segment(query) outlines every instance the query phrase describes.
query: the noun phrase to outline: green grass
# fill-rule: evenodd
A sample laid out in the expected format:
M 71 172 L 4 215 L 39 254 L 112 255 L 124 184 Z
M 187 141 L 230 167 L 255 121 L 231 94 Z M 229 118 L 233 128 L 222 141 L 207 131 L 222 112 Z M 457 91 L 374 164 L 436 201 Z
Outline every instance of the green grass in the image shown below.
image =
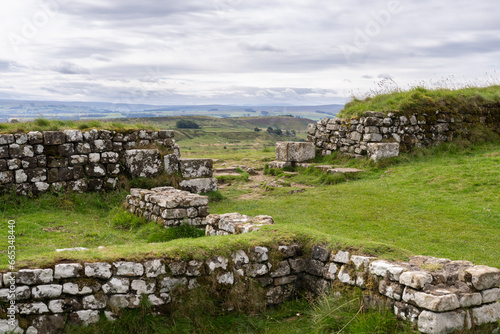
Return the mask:
M 456 89 L 441 88 L 435 89 L 428 89 L 421 87 L 415 87 L 408 90 L 394 89 L 392 91 L 360 99 L 353 97 L 338 114 L 338 117 L 343 118 L 362 116 L 365 111 L 376 111 L 387 112 L 398 111 L 404 114 L 411 113 L 430 113 L 438 110 L 442 112 L 455 112 L 467 110 L 480 110 L 482 107 L 494 105 L 498 108 L 500 101 L 500 86 L 496 85 L 487 87 L 471 87 Z
M 294 333 L 349 333 L 356 334 L 363 333 L 380 334 L 401 333 L 416 333 L 408 323 L 399 320 L 385 308 L 377 310 L 367 309 L 361 303 L 361 294 L 359 290 L 349 291 L 340 296 L 328 293 L 314 300 L 304 298 L 288 301 L 276 307 L 262 309 L 258 312 L 245 310 L 225 312 L 216 306 L 217 302 L 198 288 L 197 291 L 191 291 L 182 305 L 178 303 L 170 306 L 172 312 L 169 317 L 156 317 L 152 315 L 149 305 L 143 302 L 139 309 L 122 311 L 121 316 L 114 322 L 107 321 L 104 317 L 96 324 L 86 327 L 67 327 L 66 334 L 88 334 L 152 333 L 198 333 L 202 334 L 249 333 L 283 334 Z
M 33 121 L 16 123 L 0 123 L 0 133 L 11 133 L 35 131 L 56 131 L 70 129 L 88 130 L 93 129 L 105 129 L 109 130 L 122 131 L 142 129 L 159 129 L 152 124 L 147 124 L 139 120 L 132 122 L 103 121 L 97 120 L 72 121 L 70 120 L 51 120 L 40 118 Z

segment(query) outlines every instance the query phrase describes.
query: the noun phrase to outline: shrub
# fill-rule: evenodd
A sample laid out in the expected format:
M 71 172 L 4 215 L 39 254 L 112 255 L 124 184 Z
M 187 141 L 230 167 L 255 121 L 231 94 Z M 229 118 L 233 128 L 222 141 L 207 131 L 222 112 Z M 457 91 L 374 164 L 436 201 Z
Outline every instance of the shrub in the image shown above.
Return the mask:
M 189 120 L 180 120 L 176 122 L 176 127 L 182 129 L 198 129 L 200 128 L 198 124 L 196 122 Z

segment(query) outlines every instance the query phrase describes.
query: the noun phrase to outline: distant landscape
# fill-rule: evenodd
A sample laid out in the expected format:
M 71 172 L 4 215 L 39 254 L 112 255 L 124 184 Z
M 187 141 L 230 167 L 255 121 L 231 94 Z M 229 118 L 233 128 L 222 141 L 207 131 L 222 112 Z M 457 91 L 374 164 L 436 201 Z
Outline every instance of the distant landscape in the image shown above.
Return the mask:
M 334 117 L 345 105 L 339 104 L 312 106 L 288 106 L 284 105 L 250 106 L 224 105 L 158 105 L 136 104 L 89 102 L 34 101 L 16 100 L 0 100 L 0 122 L 7 122 L 14 119 L 22 121 L 31 120 L 38 118 L 69 120 L 103 119 L 124 118 L 162 117 L 169 116 L 209 116 L 221 118 L 239 117 L 274 116 L 291 115 L 298 118 L 305 118 L 316 120 L 326 117 Z

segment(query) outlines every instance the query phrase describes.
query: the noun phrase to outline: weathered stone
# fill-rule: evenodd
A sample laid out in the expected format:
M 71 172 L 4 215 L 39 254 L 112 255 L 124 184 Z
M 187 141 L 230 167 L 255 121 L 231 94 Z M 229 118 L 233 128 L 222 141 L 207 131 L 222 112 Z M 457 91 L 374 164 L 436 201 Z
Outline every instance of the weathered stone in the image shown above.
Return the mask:
M 101 164 L 96 164 L 92 163 L 84 167 L 86 168 L 85 169 L 86 173 L 89 177 L 94 177 L 99 178 L 97 177 L 102 177 L 106 176 L 106 168 L 105 166 Z
M 225 273 L 217 275 L 217 281 L 219 284 L 223 284 L 230 285 L 234 284 L 234 275 L 232 272 L 229 272 Z
M 397 317 L 410 322 L 413 324 L 417 324 L 418 318 L 421 312 L 421 310 L 414 306 L 403 302 L 397 302 L 397 300 L 394 304 L 394 313 Z
M 112 274 L 111 271 L 111 265 L 108 263 L 86 263 L 84 264 L 85 270 L 85 275 L 88 277 L 93 277 L 106 279 L 110 278 Z
M 164 305 L 165 304 L 170 303 L 171 299 L 171 298 L 167 293 L 163 293 L 158 296 L 154 295 L 149 295 L 148 297 L 148 301 L 154 306 Z
M 387 277 L 392 280 L 399 281 L 400 275 L 404 272 L 405 268 L 392 263 L 388 262 L 384 260 L 378 260 L 370 263 L 369 268 L 369 272 L 378 276 Z
M 276 160 L 280 161 L 293 162 L 303 162 L 309 160 L 314 159 L 316 151 L 314 144 L 310 142 L 276 142 Z
M 334 263 L 330 263 L 325 266 L 323 271 L 324 275 L 325 278 L 331 280 L 335 280 L 338 269 L 337 265 Z
M 403 286 L 400 284 L 389 281 L 383 280 L 382 279 L 379 283 L 379 291 L 381 294 L 398 301 L 402 299 L 401 298 L 403 294 Z
M 91 146 L 95 152 L 99 152 L 99 153 L 111 151 L 113 147 L 113 144 L 111 140 L 107 139 L 96 139 L 98 140 L 94 140 Z
M 500 318 L 500 303 L 495 302 L 493 303 L 484 305 L 476 308 L 472 308 L 472 320 L 475 325 L 480 326 L 484 324 L 497 322 Z
M 33 319 L 32 326 L 26 330 L 26 334 L 33 334 L 54 333 L 59 333 L 63 332 L 63 330 L 66 324 L 66 317 L 61 314 L 56 314 L 54 315 L 44 315 L 37 317 Z
M 153 277 L 157 277 L 166 273 L 165 269 L 165 265 L 161 260 L 157 259 L 156 260 L 146 261 L 144 264 L 144 266 L 146 277 L 150 278 Z
M 465 312 L 461 311 L 457 312 L 453 312 L 437 313 L 427 311 L 423 311 L 419 316 L 418 321 L 418 327 L 419 331 L 423 333 L 436 334 L 445 334 L 463 330 L 465 325 Z
M 190 192 L 199 194 L 200 193 L 206 193 L 212 191 L 216 191 L 218 188 L 217 179 L 213 177 L 209 178 L 199 178 L 195 179 L 183 180 L 179 183 L 179 187 L 183 190 L 189 191 Z
M 311 253 L 312 258 L 320 261 L 325 262 L 329 259 L 330 252 L 324 247 L 317 245 L 316 245 L 312 247 L 312 255 Z
M 60 131 L 45 131 L 43 132 L 44 140 L 44 144 L 47 145 L 57 145 L 64 144 L 66 139 L 64 132 Z
M 64 132 L 66 136 L 66 141 L 69 142 L 82 142 L 83 140 L 83 135 L 81 131 L 79 130 L 65 130 Z
M 192 276 L 190 277 L 196 276 L 200 276 L 203 264 L 203 261 L 192 260 L 188 262 L 188 265 L 186 271 L 186 276 Z
M 0 172 L 0 183 L 3 184 L 8 184 L 13 182 L 14 180 L 14 175 L 11 171 L 7 171 L 5 172 Z
M 101 163 L 105 164 L 114 163 L 118 163 L 119 161 L 119 154 L 115 152 L 104 152 L 102 153 L 101 154 Z
M 228 265 L 228 259 L 221 256 L 219 256 L 206 260 L 206 262 L 210 273 L 214 272 L 215 270 L 220 268 L 224 270 L 226 270 Z
M 304 272 L 307 264 L 306 261 L 302 258 L 300 258 L 294 259 L 292 258 L 288 260 L 291 268 L 294 273 L 299 273 Z
M 169 292 L 173 290 L 177 287 L 182 285 L 186 285 L 188 283 L 186 278 L 185 277 L 179 278 L 175 278 L 167 277 L 160 281 L 159 289 L 160 287 L 160 292 Z
M 82 265 L 78 263 L 73 263 L 71 264 L 59 264 L 55 265 L 54 273 L 54 277 L 55 279 L 64 278 L 69 278 L 80 277 L 80 274 L 83 269 Z
M 291 270 L 288 261 L 284 260 L 286 261 L 280 261 L 277 266 L 275 270 L 270 273 L 270 276 L 274 278 L 279 277 L 286 276 L 290 274 Z
M 87 326 L 91 324 L 96 323 L 99 321 L 99 311 L 97 310 L 81 310 L 71 314 L 71 320 L 76 323 L 80 324 L 84 326 Z
M 53 269 L 20 269 L 17 274 L 16 282 L 19 283 L 29 285 L 42 284 L 51 283 L 53 280 Z
M 64 158 L 58 158 L 51 156 L 49 156 L 47 166 L 51 168 L 56 168 L 67 167 L 68 165 L 68 159 Z
M 138 295 L 147 294 L 151 294 L 155 292 L 155 289 L 156 285 L 154 281 L 148 281 L 142 280 L 138 279 L 140 280 L 133 280 L 131 283 L 130 287 L 132 291 L 133 292 Z
M 76 283 L 69 282 L 63 284 L 63 293 L 73 295 L 85 295 L 98 291 L 101 287 L 101 285 L 97 283 L 93 283 L 95 284 L 89 286 L 85 285 L 80 286 L 80 285 Z
M 500 301 L 500 288 L 492 288 L 494 289 L 485 290 L 481 291 L 482 301 L 482 303 L 488 303 Z
M 58 151 L 59 155 L 64 157 L 68 157 L 74 154 L 75 152 L 73 143 L 67 143 L 58 146 Z
M 32 294 L 33 298 L 37 299 L 50 298 L 54 298 L 59 297 L 62 293 L 62 285 L 56 284 L 51 284 L 47 285 L 39 285 L 32 288 Z
M 325 265 L 323 262 L 317 260 L 311 259 L 307 259 L 306 262 L 305 271 L 311 275 L 320 276 L 322 277 L 324 275 Z
M 20 169 L 22 170 L 16 170 L 15 173 L 15 179 L 16 183 L 23 183 L 27 181 L 28 179 L 28 177 L 25 171 L 25 170 Z
M 350 256 L 349 252 L 347 252 L 339 250 L 337 253 L 332 253 L 330 259 L 331 261 L 341 263 L 347 264 L 350 260 Z
M 238 250 L 232 254 L 232 260 L 235 265 L 239 266 L 250 263 L 249 262 L 249 258 L 247 254 L 242 250 Z
M 422 289 L 425 285 L 431 283 L 433 279 L 432 275 L 428 273 L 420 271 L 408 271 L 410 272 L 405 272 L 400 275 L 399 281 L 400 283 L 418 290 L 418 289 Z
M 9 152 L 9 147 L 7 146 L 0 146 L 0 158 L 8 158 L 10 157 Z
M 19 326 L 19 320 L 17 319 L 13 319 L 15 320 L 11 323 L 6 319 L 0 319 L 0 333 L 6 333 L 19 334 L 17 333 L 23 334 L 24 330 L 20 327 Z
M 403 293 L 403 301 L 408 302 L 431 311 L 440 312 L 448 311 L 457 309 L 461 306 L 457 295 L 447 290 L 442 289 L 440 290 L 436 290 L 431 293 L 422 292 L 414 290 L 408 287 L 406 287 Z
M 298 245 L 296 244 L 292 245 L 279 246 L 278 249 L 283 255 L 286 258 L 288 258 L 296 256 L 300 253 L 300 249 Z
M 113 265 L 116 269 L 116 275 L 121 276 L 142 276 L 144 272 L 144 268 L 142 264 L 140 263 L 131 262 L 119 261 L 121 262 L 117 262 L 113 263 Z
M 136 150 L 125 150 L 125 165 L 132 177 L 156 177 L 161 173 L 163 168 L 162 163 L 160 157 L 159 151 L 155 149 L 140 149 Z
M 363 141 L 370 142 L 378 142 L 382 140 L 383 138 L 381 134 L 377 133 L 372 133 L 368 134 L 364 134 L 363 137 Z
M 249 263 L 251 264 L 245 266 L 246 268 L 247 275 L 250 277 L 255 277 L 264 275 L 268 273 L 269 269 L 267 265 L 262 263 Z
M 18 304 L 18 313 L 27 315 L 38 314 L 48 313 L 50 311 L 49 310 L 46 304 L 42 302 L 33 302 L 35 303 Z
M 102 286 L 102 290 L 107 294 L 116 293 L 127 293 L 129 290 L 130 282 L 128 278 L 124 278 L 112 277 L 107 283 Z
M 16 286 L 14 296 L 15 294 L 15 300 L 26 300 L 31 298 L 31 289 L 27 286 Z M 10 288 L 0 289 L 0 300 L 5 300 L 9 299 L 9 295 L 11 295 L 11 291 Z
M 176 276 L 178 275 L 182 275 L 186 273 L 187 264 L 185 261 L 181 261 L 179 262 L 175 262 L 168 264 L 168 266 L 172 274 L 172 275 Z
M 182 158 L 178 159 L 180 172 L 183 178 L 201 178 L 212 177 L 213 171 L 213 163 L 212 159 L 192 159 Z
M 470 275 L 465 277 L 466 280 L 470 281 L 477 290 L 484 290 L 496 287 L 500 285 L 500 269 L 490 267 L 482 265 L 476 265 L 476 266 L 465 269 L 465 272 Z
M 357 270 L 359 270 L 368 271 L 369 263 L 375 258 L 371 257 L 361 256 L 356 255 L 352 255 L 351 258 L 351 260 Z
M 458 296 L 461 308 L 465 308 L 473 306 L 480 305 L 483 303 L 481 293 L 459 293 Z
M 350 272 L 349 267 L 350 266 L 344 265 L 343 264 L 339 271 L 337 276 L 340 282 L 351 285 L 355 285 L 356 283 L 356 276 L 354 276 L 355 274 Z
M 48 306 L 49 310 L 53 313 L 61 313 L 69 311 L 76 311 L 81 310 L 82 306 L 78 301 L 78 300 L 73 298 L 69 298 L 67 299 L 61 299 L 53 300 L 49 301 Z M 83 306 L 86 308 L 88 307 Z
M 169 154 L 164 156 L 164 163 L 165 173 L 169 175 L 173 175 L 178 173 L 179 169 L 179 161 L 176 155 L 174 154 Z
M 383 158 L 395 157 L 399 156 L 399 143 L 368 143 L 368 154 L 372 160 L 377 161 Z

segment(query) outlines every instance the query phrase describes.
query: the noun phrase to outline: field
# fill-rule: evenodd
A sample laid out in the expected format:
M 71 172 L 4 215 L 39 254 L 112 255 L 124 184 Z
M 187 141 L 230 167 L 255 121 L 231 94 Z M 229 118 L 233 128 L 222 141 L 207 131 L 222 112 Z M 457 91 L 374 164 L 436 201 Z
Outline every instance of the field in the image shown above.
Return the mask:
M 200 256 L 268 242 L 296 239 L 306 243 L 327 242 L 338 248 L 355 250 L 359 253 L 393 259 L 406 259 L 412 255 L 430 255 L 500 267 L 500 161 L 500 142 L 497 137 L 482 143 L 458 142 L 420 150 L 376 164 L 367 160 L 350 160 L 340 156 L 316 159 L 318 163 L 357 167 L 366 171 L 354 177 L 333 177 L 311 169 L 299 169 L 293 174 L 264 170 L 266 163 L 274 158 L 274 142 L 283 138 L 268 134 L 265 129 L 270 126 L 299 131 L 297 138 L 303 138 L 307 121 L 294 118 L 281 117 L 261 120 L 257 123 L 246 119 L 197 119 L 202 129 L 175 130 L 183 157 L 208 157 L 216 159 L 216 167 L 244 165 L 258 170 L 258 175 L 252 175 L 246 180 L 221 180 L 221 200 L 210 204 L 211 213 L 238 212 L 251 215 L 265 214 L 273 216 L 276 222 L 274 226 L 246 235 L 213 238 L 195 237 L 192 231 L 175 235 L 153 223 L 147 223 L 121 211 L 121 205 L 127 193 L 126 189 L 112 193 L 92 194 L 48 194 L 32 199 L 6 194 L 1 197 L 0 212 L 2 234 L 7 232 L 7 219 L 16 220 L 18 265 L 30 267 L 47 265 L 62 259 L 82 261 L 88 259 L 113 260 L 126 258 L 134 260 L 152 256 Z M 360 307 L 356 303 L 343 315 L 344 319 L 333 327 L 319 325 L 333 313 L 325 308 L 355 300 L 352 296 L 348 301 L 292 301 L 277 309 L 268 310 L 255 316 L 213 313 L 206 316 L 189 314 L 202 320 L 195 331 L 200 333 L 231 332 L 236 324 L 249 333 L 302 333 L 306 328 L 317 327 L 319 332 L 341 329 Z M 375 315 L 363 312 L 363 316 L 349 325 L 343 333 L 356 333 L 355 325 L 358 320 L 373 333 L 390 332 L 379 322 L 393 324 L 389 314 L 375 321 L 375 325 L 367 325 Z M 172 330 L 159 332 L 190 333 L 194 329 L 181 321 L 187 314 L 179 314 L 178 323 L 168 323 Z M 1 270 L 7 269 L 6 257 L 7 240 L 5 236 L 0 239 Z M 154 120 L 155 128 L 172 129 L 177 119 Z M 89 251 L 57 253 L 55 248 L 86 247 Z M 267 183 L 277 179 L 283 180 L 285 187 L 266 187 Z M 155 328 L 164 328 L 165 324 L 148 318 L 143 320 Z M 403 326 L 393 333 L 410 333 L 409 329 Z M 101 324 L 104 333 L 112 333 L 104 329 L 107 325 Z M 264 131 L 254 132 L 256 126 Z M 152 124 L 147 118 L 143 124 Z

